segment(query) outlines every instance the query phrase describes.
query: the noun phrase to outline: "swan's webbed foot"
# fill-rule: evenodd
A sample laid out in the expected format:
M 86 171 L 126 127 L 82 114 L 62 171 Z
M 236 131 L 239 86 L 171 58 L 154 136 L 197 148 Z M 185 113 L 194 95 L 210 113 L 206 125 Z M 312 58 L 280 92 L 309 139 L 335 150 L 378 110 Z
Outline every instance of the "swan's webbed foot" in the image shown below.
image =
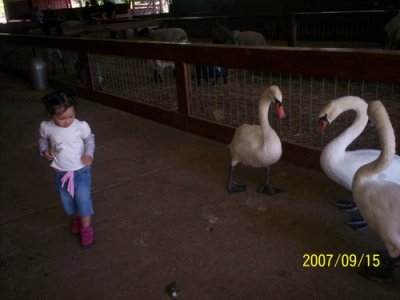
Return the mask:
M 358 216 L 357 217 L 353 217 L 353 218 L 347 221 L 346 220 L 346 224 L 350 226 L 353 225 L 360 225 L 365 224 L 366 226 L 367 222 L 362 218 L 364 217 Z
M 228 192 L 231 193 L 243 192 L 246 191 L 246 185 L 244 184 L 240 184 L 233 181 L 230 181 L 227 187 Z
M 358 210 L 358 208 L 355 202 L 351 200 L 337 200 L 335 204 L 336 207 L 345 212 L 353 212 Z M 360 216 L 356 216 L 358 217 L 354 217 L 346 222 L 346 224 L 352 228 L 354 230 L 363 230 L 367 228 L 368 226 L 367 222 Z
M 363 218 L 359 217 L 356 217 L 346 222 L 346 224 L 352 228 L 353 230 L 357 230 L 358 231 L 363 230 L 368 228 L 368 224 L 367 223 Z
M 283 189 L 275 188 L 265 183 L 258 189 L 259 194 L 260 193 L 264 193 L 272 196 L 283 191 Z
M 358 208 L 354 201 L 346 200 L 338 200 L 335 204 L 335 206 L 339 208 L 341 211 L 348 212 L 357 211 L 358 209 Z

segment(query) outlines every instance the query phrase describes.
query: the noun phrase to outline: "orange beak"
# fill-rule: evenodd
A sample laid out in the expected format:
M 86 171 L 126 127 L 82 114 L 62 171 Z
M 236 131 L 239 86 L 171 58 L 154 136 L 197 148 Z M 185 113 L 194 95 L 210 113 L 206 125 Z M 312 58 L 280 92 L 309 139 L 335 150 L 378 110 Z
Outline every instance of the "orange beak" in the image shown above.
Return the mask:
M 320 126 L 320 132 L 323 133 L 324 133 L 324 132 L 326 128 L 329 124 L 330 123 L 326 120 L 322 119 L 321 118 L 319 122 Z
M 283 107 L 281 103 L 282 102 L 277 101 L 276 100 L 275 105 L 279 118 L 285 118 L 285 112 Z

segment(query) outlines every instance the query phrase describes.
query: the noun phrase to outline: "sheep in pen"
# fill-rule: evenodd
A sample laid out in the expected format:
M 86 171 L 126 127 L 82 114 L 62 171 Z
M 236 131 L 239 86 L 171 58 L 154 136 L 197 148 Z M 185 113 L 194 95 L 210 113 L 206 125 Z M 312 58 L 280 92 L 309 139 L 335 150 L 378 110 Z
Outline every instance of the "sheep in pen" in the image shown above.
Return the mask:
M 179 28 L 161 28 L 156 30 L 149 28 L 145 28 L 140 31 L 139 36 L 145 37 L 153 41 L 169 42 L 178 43 L 189 43 L 188 37 L 186 33 L 183 29 Z M 174 62 L 169 61 L 157 60 L 151 60 L 151 65 L 153 69 L 154 78 L 155 82 L 162 82 L 164 79 L 164 70 L 169 69 L 174 70 L 175 66 Z

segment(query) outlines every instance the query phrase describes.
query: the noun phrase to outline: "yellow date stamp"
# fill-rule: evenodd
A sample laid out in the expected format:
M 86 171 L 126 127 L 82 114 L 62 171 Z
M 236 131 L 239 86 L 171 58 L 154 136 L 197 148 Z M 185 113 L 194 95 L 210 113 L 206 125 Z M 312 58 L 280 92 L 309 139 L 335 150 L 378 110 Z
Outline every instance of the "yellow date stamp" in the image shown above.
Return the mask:
M 365 265 L 368 267 L 379 267 L 381 262 L 380 258 L 380 254 L 369 254 L 361 253 L 363 254 L 347 253 L 340 253 L 336 254 L 330 253 L 319 253 L 307 254 L 307 253 L 303 255 L 303 268 L 336 268 L 340 267 L 345 268 L 358 268 Z

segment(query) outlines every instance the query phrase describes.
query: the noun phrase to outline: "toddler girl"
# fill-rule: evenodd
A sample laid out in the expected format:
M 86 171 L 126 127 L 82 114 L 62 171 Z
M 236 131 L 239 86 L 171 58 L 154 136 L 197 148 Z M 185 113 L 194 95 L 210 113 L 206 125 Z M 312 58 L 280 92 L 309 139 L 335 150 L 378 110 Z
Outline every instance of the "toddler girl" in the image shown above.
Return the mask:
M 94 214 L 91 197 L 91 168 L 95 146 L 94 137 L 88 124 L 75 118 L 76 111 L 75 108 L 76 102 L 73 96 L 64 92 L 56 91 L 45 96 L 42 100 L 46 111 L 50 118 L 50 121 L 43 121 L 40 126 L 39 147 L 41 155 L 51 162 L 50 166 L 54 169 L 57 190 L 61 199 L 65 212 L 72 217 L 71 233 L 76 234 L 80 234 L 80 243 L 83 248 L 90 247 L 94 242 L 94 232 L 91 222 L 91 216 Z

